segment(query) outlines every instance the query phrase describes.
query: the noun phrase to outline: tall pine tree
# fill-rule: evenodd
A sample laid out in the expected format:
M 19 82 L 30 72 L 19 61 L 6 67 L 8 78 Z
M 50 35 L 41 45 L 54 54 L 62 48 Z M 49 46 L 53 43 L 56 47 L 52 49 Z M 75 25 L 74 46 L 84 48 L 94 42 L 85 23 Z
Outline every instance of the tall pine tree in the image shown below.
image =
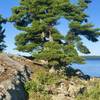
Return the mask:
M 4 40 L 5 34 L 4 36 L 5 29 L 3 29 L 2 24 L 4 24 L 6 22 L 5 18 L 4 20 L 0 14 L 0 52 L 2 52 L 6 46 L 5 47 Z
M 81 57 L 79 57 L 77 50 L 78 50 L 83 53 L 87 54 L 90 53 L 90 52 L 87 47 L 83 44 L 81 37 L 82 36 L 86 37 L 89 40 L 95 42 L 99 40 L 97 39 L 100 34 L 99 29 L 94 29 L 92 24 L 90 23 L 88 23 L 88 17 L 86 13 L 84 13 L 85 9 L 89 8 L 88 7 L 88 4 L 92 2 L 89 0 L 78 0 L 78 3 L 76 4 L 71 3 L 71 1 L 69 0 L 21 0 L 20 2 L 20 6 L 15 7 L 12 9 L 13 15 L 11 16 L 9 20 L 14 23 L 14 26 L 19 30 L 21 30 L 21 33 L 16 36 L 16 42 L 17 50 L 25 52 L 29 52 L 37 59 L 41 59 L 47 61 L 49 67 L 60 68 L 70 64 L 74 62 L 79 63 L 83 62 L 82 61 Z M 59 24 L 58 21 L 58 20 L 63 17 L 69 21 L 69 30 L 67 34 L 66 32 L 66 37 L 65 37 L 54 27 Z

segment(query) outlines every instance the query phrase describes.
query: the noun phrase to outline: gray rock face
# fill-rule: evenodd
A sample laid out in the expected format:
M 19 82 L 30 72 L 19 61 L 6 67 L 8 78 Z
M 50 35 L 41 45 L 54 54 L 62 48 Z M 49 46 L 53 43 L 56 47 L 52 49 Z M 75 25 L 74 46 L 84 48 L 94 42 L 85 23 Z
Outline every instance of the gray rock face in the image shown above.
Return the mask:
M 19 60 L 19 58 L 15 57 L 14 59 L 10 57 L 9 56 L 4 54 L 0 54 L 0 100 L 28 100 L 28 96 L 26 92 L 25 93 L 24 84 L 28 79 L 29 81 L 30 76 L 32 72 L 31 71 L 31 67 L 28 65 L 33 62 L 29 61 L 28 60 L 23 58 Z

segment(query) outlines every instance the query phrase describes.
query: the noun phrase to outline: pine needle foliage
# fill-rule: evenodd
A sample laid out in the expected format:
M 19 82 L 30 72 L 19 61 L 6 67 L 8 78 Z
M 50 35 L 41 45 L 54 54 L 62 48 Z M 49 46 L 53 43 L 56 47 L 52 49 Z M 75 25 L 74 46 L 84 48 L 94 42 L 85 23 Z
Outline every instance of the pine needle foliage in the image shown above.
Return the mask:
M 91 3 L 91 1 L 89 0 L 77 0 L 77 2 L 78 3 L 74 4 L 69 0 L 20 0 L 20 5 L 13 8 L 12 9 L 12 15 L 9 19 L 9 21 L 14 23 L 14 25 L 17 29 L 21 31 L 21 33 L 17 35 L 15 39 L 16 41 L 17 50 L 24 52 L 28 52 L 32 54 L 37 59 L 44 60 L 48 62 L 48 66 L 51 67 L 57 68 L 71 64 L 75 62 L 76 63 L 82 63 L 82 59 L 83 58 L 79 57 L 77 50 L 81 52 L 86 54 L 90 53 L 90 52 L 87 47 L 83 44 L 81 36 L 83 36 L 89 40 L 93 42 L 99 41 L 98 40 L 98 38 L 100 34 L 99 29 L 95 29 L 93 24 L 89 23 L 88 20 L 88 16 L 85 12 L 85 11 L 88 7 L 89 3 Z M 63 17 L 69 21 L 69 31 L 67 32 L 65 37 L 54 27 L 59 24 L 58 21 L 58 20 Z M 35 56 L 34 54 L 35 51 Z
M 7 21 L 3 18 L 2 17 L 0 14 L 0 52 L 2 52 L 6 46 L 5 46 L 4 42 L 5 34 L 4 36 L 5 28 L 4 30 L 2 24 L 3 24 Z

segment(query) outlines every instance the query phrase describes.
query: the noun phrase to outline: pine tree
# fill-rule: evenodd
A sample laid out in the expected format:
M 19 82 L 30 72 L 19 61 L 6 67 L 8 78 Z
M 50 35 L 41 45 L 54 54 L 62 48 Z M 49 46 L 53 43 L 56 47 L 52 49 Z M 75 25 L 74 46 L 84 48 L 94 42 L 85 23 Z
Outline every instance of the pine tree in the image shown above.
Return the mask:
M 70 64 L 74 62 L 78 63 L 82 63 L 82 61 L 81 57 L 79 57 L 77 50 L 78 50 L 83 53 L 87 54 L 90 53 L 90 52 L 87 47 L 83 44 L 81 37 L 82 36 L 86 37 L 89 40 L 93 42 L 95 42 L 99 40 L 97 39 L 100 34 L 99 29 L 96 29 L 92 28 L 95 27 L 90 23 L 88 23 L 88 17 L 86 13 L 83 11 L 88 8 L 88 4 L 92 2 L 89 0 L 78 0 L 78 3 L 76 4 L 72 4 L 70 0 L 21 0 L 20 2 L 20 6 L 14 7 L 12 10 L 13 14 L 10 18 L 9 20 L 14 23 L 14 25 L 17 29 L 22 31 L 22 33 L 18 34 L 15 39 L 16 41 L 17 50 L 25 52 L 30 52 L 35 58 L 44 60 L 48 61 L 48 65 L 49 67 L 60 68 Z M 69 30 L 67 34 L 66 32 L 66 37 L 63 36 L 55 27 L 55 26 L 59 24 L 58 21 L 58 20 L 63 17 L 69 21 Z
M 6 22 L 6 20 L 2 18 L 1 14 L 0 17 L 0 52 L 2 52 L 6 46 L 5 46 L 4 42 L 5 34 L 4 36 L 5 29 L 3 29 L 2 24 Z

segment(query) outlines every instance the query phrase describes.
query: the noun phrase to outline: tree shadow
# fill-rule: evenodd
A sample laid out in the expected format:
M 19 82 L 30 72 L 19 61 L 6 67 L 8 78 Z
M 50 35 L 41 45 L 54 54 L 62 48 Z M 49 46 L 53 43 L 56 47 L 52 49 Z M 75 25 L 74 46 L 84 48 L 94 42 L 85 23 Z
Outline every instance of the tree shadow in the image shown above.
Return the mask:
M 27 92 L 26 92 L 23 84 L 21 83 L 17 85 L 15 85 L 14 89 L 12 89 L 8 90 L 9 95 L 10 93 L 11 99 L 9 100 L 29 100 L 29 96 Z
M 75 69 L 70 66 L 68 67 L 67 67 L 65 71 L 67 77 L 68 76 L 70 78 L 74 76 L 76 76 L 82 79 L 86 80 L 90 80 L 90 76 L 89 75 L 85 75 L 80 69 Z

